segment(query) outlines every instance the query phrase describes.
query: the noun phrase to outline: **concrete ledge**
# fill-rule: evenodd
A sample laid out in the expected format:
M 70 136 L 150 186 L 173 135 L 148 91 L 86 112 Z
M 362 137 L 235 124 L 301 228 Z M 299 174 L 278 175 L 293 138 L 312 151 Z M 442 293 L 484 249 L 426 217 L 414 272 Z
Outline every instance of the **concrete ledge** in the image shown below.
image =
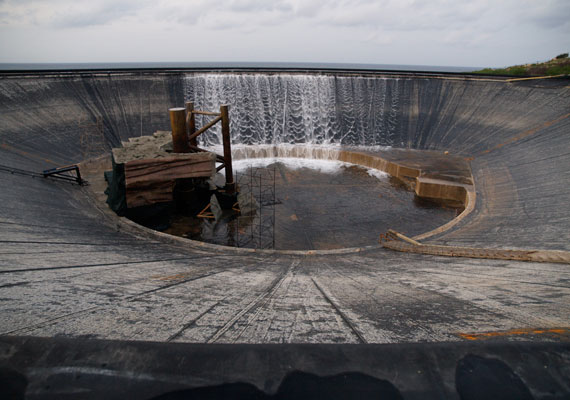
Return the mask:
M 476 199 L 476 194 L 475 190 L 471 190 L 466 192 L 466 205 L 464 211 L 459 215 L 455 218 L 449 222 L 435 229 L 413 237 L 414 240 L 423 240 L 428 238 L 445 232 L 449 230 L 455 226 L 465 218 L 475 209 Z
M 469 200 L 467 194 L 468 191 L 473 191 L 473 186 L 438 179 L 434 179 L 418 176 L 416 178 L 415 193 L 420 197 L 432 199 L 449 200 L 457 201 L 466 206 Z
M 402 252 L 424 254 L 440 256 L 463 257 L 473 258 L 494 259 L 555 263 L 559 263 L 570 264 L 570 252 L 556 250 L 502 249 L 462 247 L 456 246 L 429 245 L 417 245 L 396 241 L 384 242 L 383 247 Z

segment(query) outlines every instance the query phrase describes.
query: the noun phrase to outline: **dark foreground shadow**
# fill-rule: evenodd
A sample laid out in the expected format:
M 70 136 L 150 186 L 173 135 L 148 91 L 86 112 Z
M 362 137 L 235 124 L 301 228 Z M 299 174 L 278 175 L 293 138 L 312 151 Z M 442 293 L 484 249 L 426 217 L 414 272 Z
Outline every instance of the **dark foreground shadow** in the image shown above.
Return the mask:
M 168 393 L 154 398 L 151 400 L 218 400 L 222 399 L 241 400 L 251 399 L 292 400 L 319 399 L 336 400 L 353 399 L 366 400 L 370 399 L 381 400 L 403 400 L 402 394 L 390 382 L 359 373 L 347 373 L 325 377 L 320 377 L 313 374 L 301 372 L 294 372 L 286 376 L 275 395 L 268 395 L 261 391 L 251 384 L 237 383 L 208 387 L 191 389 Z
M 520 378 L 508 365 L 501 361 L 496 359 L 491 359 L 473 355 L 467 355 L 457 363 L 455 380 L 457 390 L 462 400 L 494 399 L 495 400 L 532 400 L 533 397 L 527 387 Z
M 25 399 L 25 395 L 26 389 L 28 382 L 25 376 L 17 371 L 10 368 L 0 367 L 0 398 L 8 400 L 21 400 Z

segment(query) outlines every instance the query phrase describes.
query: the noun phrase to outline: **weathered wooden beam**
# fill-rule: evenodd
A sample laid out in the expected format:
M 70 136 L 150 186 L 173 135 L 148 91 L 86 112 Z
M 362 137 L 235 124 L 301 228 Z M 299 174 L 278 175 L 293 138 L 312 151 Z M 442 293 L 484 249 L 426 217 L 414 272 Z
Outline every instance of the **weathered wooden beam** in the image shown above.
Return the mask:
M 185 108 L 179 107 L 175 108 L 171 108 L 169 109 L 171 124 L 172 133 L 173 149 L 173 153 L 189 153 L 190 151 L 188 144 L 188 135 L 186 125 L 186 112 Z
M 193 110 L 192 113 L 195 114 L 211 116 L 218 116 L 222 115 L 220 113 L 205 111 Z
M 389 233 L 407 242 L 416 246 L 422 246 L 422 244 L 402 234 L 391 229 L 389 229 L 388 232 Z
M 215 157 L 213 153 L 204 152 L 195 154 L 181 155 L 175 155 L 154 159 L 147 159 L 135 160 L 125 163 L 125 177 L 126 199 L 129 208 L 153 204 L 159 202 L 172 201 L 172 195 L 174 183 L 177 179 L 194 178 L 207 178 L 213 175 L 215 168 Z
M 137 183 L 143 181 L 154 182 L 158 182 L 166 180 L 196 177 L 210 177 L 214 168 L 215 156 L 213 153 L 200 153 L 189 156 L 176 156 L 164 157 L 156 159 L 144 159 L 131 161 L 125 164 L 125 181 L 126 187 L 135 187 Z
M 185 104 L 186 108 L 186 112 L 187 114 L 186 118 L 188 133 L 189 137 L 190 137 L 194 134 L 196 130 L 194 105 L 193 102 L 186 102 Z M 190 141 L 190 145 L 193 146 L 198 146 L 198 144 L 197 137 L 193 137 Z
M 189 137 L 189 140 L 191 140 L 195 138 L 206 131 L 206 130 L 210 128 L 220 121 L 222 120 L 222 116 L 220 116 L 214 119 L 194 133 Z
M 231 147 L 230 126 L 228 105 L 220 105 L 220 111 L 222 123 L 222 133 L 224 154 L 224 158 L 226 181 L 226 192 L 230 194 L 235 193 L 235 186 L 233 174 L 231 151 Z

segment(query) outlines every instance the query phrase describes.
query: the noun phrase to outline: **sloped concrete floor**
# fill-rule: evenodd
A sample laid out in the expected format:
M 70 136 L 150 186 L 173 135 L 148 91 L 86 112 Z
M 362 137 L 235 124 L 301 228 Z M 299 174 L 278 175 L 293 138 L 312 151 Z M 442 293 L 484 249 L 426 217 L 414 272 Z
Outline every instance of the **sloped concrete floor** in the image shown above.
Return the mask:
M 529 329 L 567 328 L 570 311 L 569 271 L 566 265 L 436 257 L 397 253 L 379 248 L 356 253 L 321 255 L 291 255 L 275 253 L 253 253 L 221 248 L 205 248 L 191 242 L 175 243 L 151 233 L 131 229 L 95 209 L 87 188 L 0 173 L 0 181 L 15 195 L 57 188 L 51 214 L 45 214 L 45 200 L 39 201 L 36 207 L 28 205 L 12 218 L 2 217 L 2 311 L 0 315 L 3 335 L 66 336 L 85 336 L 94 338 L 215 343 L 378 343 L 460 341 L 462 334 Z M 511 340 L 568 340 L 568 330 L 562 334 L 549 332 L 531 337 L 525 334 L 506 336 Z M 25 215 L 26 224 L 17 220 Z M 53 212 L 60 209 L 61 217 Z

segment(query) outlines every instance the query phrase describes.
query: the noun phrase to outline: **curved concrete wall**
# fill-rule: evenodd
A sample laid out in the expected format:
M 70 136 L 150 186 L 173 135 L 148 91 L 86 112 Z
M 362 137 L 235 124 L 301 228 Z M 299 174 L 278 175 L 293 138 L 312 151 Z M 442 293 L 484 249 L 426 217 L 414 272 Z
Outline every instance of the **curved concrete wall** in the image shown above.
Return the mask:
M 180 75 L 172 74 L 141 75 L 137 74 L 103 74 L 83 74 L 36 76 L 2 77 L 0 87 L 0 105 L 3 123 L 0 129 L 3 150 L 19 154 L 18 149 L 34 155 L 30 160 L 47 159 L 54 165 L 81 161 L 86 157 L 98 155 L 129 137 L 152 134 L 155 130 L 169 128 L 168 108 L 184 102 L 182 90 L 183 80 Z M 97 118 L 102 122 L 97 126 Z
M 316 342 L 339 343 L 462 340 L 459 334 L 522 328 L 567 326 L 570 300 L 566 265 L 447 258 L 397 253 L 381 248 L 354 254 L 315 256 L 243 253 L 164 241 L 156 237 L 127 232 L 93 206 L 88 189 L 0 171 L 0 291 L 5 305 L 0 313 L 0 333 L 50 336 L 58 334 L 121 339 L 209 342 Z M 453 229 L 429 242 L 478 246 L 570 250 L 570 214 L 567 205 L 570 170 L 570 91 L 567 80 L 513 83 L 457 77 L 375 75 L 262 73 L 230 74 L 163 71 L 34 75 L 5 75 L 0 77 L 0 165 L 36 171 L 102 154 L 128 137 L 169 128 L 167 109 L 190 99 L 200 103 L 200 85 L 208 81 L 241 84 L 237 99 L 247 99 L 255 107 L 272 97 L 276 104 L 263 107 L 266 124 L 282 102 L 272 95 L 289 84 L 287 97 L 300 99 L 300 109 L 292 99 L 280 125 L 290 141 L 333 142 L 354 145 L 378 145 L 447 151 L 470 159 L 478 193 L 475 211 Z M 268 128 L 259 120 L 240 133 L 240 141 L 255 143 L 282 139 L 276 126 L 270 138 L 254 127 Z M 328 114 L 317 113 L 304 99 L 311 99 Z M 311 138 L 300 135 L 311 125 Z M 254 85 L 255 80 L 266 80 L 268 85 Z M 221 99 L 227 94 L 220 92 L 210 97 Z
M 567 81 L 555 81 L 516 83 L 477 81 L 459 78 L 360 76 L 335 76 L 322 74 L 206 73 L 144 73 L 140 72 L 3 77 L 0 83 L 0 107 L 2 118 L 0 133 L 4 164 L 24 168 L 28 164 L 39 168 L 72 163 L 101 154 L 129 137 L 150 134 L 157 130 L 169 128 L 167 109 L 193 99 L 197 108 L 214 109 L 218 104 L 231 103 L 234 143 L 301 143 L 359 145 L 377 145 L 446 151 L 471 159 L 477 188 L 480 192 L 477 214 L 465 222 L 466 227 L 441 239 L 446 243 L 498 247 L 535 247 L 543 249 L 570 249 L 567 212 L 565 206 L 570 165 L 567 149 L 570 141 L 569 92 Z M 220 140 L 214 135 L 208 140 L 214 143 Z

